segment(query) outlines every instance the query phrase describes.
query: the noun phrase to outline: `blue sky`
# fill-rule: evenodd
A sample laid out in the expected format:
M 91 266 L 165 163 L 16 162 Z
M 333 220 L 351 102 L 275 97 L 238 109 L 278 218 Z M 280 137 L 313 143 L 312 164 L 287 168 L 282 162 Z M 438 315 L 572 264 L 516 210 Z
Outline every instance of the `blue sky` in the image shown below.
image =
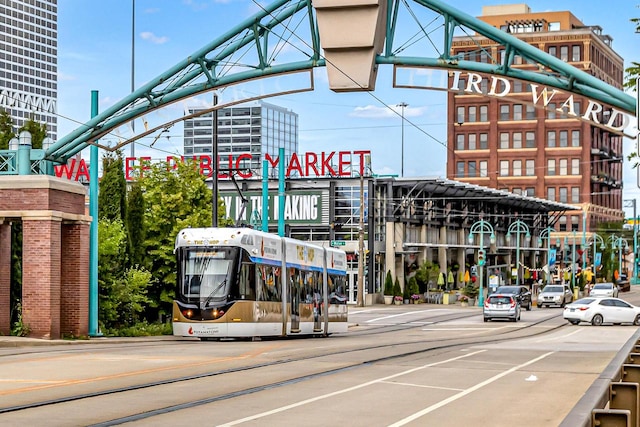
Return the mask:
M 443 92 L 392 88 L 391 68 L 380 67 L 375 93 L 336 94 L 328 89 L 325 69 L 316 70 L 313 92 L 271 98 L 266 101 L 297 111 L 300 117 L 300 152 L 371 149 L 373 172 L 384 174 L 399 174 L 401 167 L 400 149 L 402 128 L 396 105 L 406 101 L 404 133 L 404 176 L 446 176 L 446 98 Z M 92 90 L 99 90 L 100 112 L 131 93 L 132 0 L 89 1 L 85 0 L 58 0 L 58 24 L 59 84 L 58 89 L 59 139 L 90 118 L 90 94 Z M 258 5 L 252 0 L 136 0 L 135 33 L 135 88 L 139 87 L 258 11 Z M 551 10 L 569 10 L 587 25 L 600 25 L 605 33 L 613 37 L 613 47 L 625 60 L 625 67 L 633 60 L 640 61 L 638 50 L 640 38 L 629 18 L 640 17 L 639 0 L 614 0 L 615 7 L 606 7 L 602 1 L 564 1 L 559 9 L 557 0 L 531 0 L 527 2 L 533 12 Z M 182 126 L 176 125 L 161 137 L 152 149 L 136 144 L 136 154 L 159 158 L 182 152 Z M 480 16 L 483 5 L 507 4 L 516 2 L 465 0 L 447 0 L 449 4 L 473 16 Z M 625 170 L 625 199 L 640 198 L 635 172 L 628 164 Z M 168 116 L 160 112 L 146 119 L 150 122 L 164 123 Z M 209 103 L 210 95 L 186 104 Z M 634 141 L 628 140 L 625 144 L 627 153 L 634 149 Z M 221 97 L 231 97 L 233 92 L 226 92 Z M 127 129 L 117 135 L 127 137 Z M 126 146 L 124 154 L 129 155 L 130 149 Z M 153 138 L 142 143 L 149 145 Z M 143 128 L 137 121 L 136 129 Z

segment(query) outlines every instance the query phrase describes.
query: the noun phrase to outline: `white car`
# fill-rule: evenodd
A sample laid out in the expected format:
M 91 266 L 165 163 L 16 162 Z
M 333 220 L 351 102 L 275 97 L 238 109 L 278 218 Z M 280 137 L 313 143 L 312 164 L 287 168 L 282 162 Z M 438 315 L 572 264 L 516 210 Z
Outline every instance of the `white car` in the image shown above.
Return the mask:
M 589 294 L 589 296 L 596 297 L 612 297 L 617 298 L 619 292 L 618 288 L 615 284 L 611 283 L 598 283 L 594 285 Z
M 571 324 L 576 325 L 582 322 L 589 322 L 595 326 L 599 326 L 605 323 L 611 323 L 616 324 L 629 323 L 640 327 L 640 308 L 618 298 L 602 297 L 603 298 L 587 297 L 578 300 L 566 306 L 563 313 L 563 318 L 569 321 Z
M 567 285 L 557 285 L 549 284 L 543 288 L 537 298 L 537 307 L 540 308 L 547 306 L 557 305 L 563 307 L 573 300 L 573 294 Z

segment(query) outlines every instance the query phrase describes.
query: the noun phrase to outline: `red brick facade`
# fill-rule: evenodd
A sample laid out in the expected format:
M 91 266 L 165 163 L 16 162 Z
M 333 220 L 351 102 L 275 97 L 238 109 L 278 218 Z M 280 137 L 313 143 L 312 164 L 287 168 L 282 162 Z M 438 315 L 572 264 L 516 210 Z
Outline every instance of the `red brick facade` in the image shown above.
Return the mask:
M 30 328 L 30 337 L 57 339 L 63 336 L 86 336 L 88 331 L 89 307 L 89 228 L 91 218 L 85 215 L 85 188 L 80 184 L 48 176 L 12 176 L 0 178 L 0 333 L 8 333 L 9 328 L 10 292 L 9 274 L 11 249 L 9 221 L 22 221 L 23 230 L 22 281 L 22 319 L 25 326 Z

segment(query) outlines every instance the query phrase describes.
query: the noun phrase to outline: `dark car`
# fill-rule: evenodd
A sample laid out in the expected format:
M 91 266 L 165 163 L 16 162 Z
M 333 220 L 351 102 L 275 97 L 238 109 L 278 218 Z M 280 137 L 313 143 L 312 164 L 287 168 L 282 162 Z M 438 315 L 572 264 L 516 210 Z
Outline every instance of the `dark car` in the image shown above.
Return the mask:
M 497 288 L 495 293 L 504 294 L 509 294 L 513 295 L 516 300 L 522 308 L 524 308 L 529 312 L 532 308 L 532 298 L 530 290 L 525 286 L 501 286 Z

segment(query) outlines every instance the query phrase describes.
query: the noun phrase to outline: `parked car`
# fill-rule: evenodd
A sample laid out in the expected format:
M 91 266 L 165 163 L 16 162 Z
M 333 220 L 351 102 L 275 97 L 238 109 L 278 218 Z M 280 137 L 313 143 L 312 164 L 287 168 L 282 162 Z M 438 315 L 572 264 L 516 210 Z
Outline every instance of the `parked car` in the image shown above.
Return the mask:
M 497 288 L 495 293 L 502 294 L 510 294 L 514 295 L 520 306 L 528 311 L 532 310 L 532 298 L 530 290 L 525 286 L 501 286 Z
M 541 308 L 544 306 L 558 305 L 563 308 L 567 303 L 571 303 L 573 299 L 573 294 L 567 285 L 554 285 L 550 284 L 545 286 L 538 296 L 537 301 L 537 307 Z
M 486 299 L 483 308 L 484 322 L 495 319 L 508 319 L 514 322 L 520 320 L 521 310 L 521 306 L 517 301 L 513 294 L 491 294 Z
M 572 324 L 576 325 L 582 322 L 589 322 L 595 326 L 599 326 L 605 323 L 611 323 L 615 324 L 630 323 L 640 327 L 640 307 L 635 306 L 619 298 L 611 298 L 607 297 L 601 298 L 587 297 L 578 300 L 565 307 L 563 317 Z
M 596 297 L 612 297 L 617 298 L 619 293 L 618 287 L 613 283 L 598 283 L 594 285 L 589 294 L 589 296 Z

